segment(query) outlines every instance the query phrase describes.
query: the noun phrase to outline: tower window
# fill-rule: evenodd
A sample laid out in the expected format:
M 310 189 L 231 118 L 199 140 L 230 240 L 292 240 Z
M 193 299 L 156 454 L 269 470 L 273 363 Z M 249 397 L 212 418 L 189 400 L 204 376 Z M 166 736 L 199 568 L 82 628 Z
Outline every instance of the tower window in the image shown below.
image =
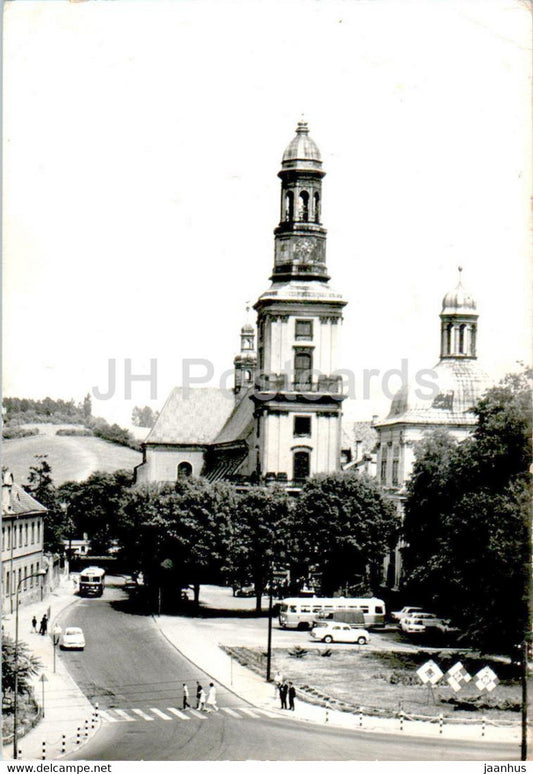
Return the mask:
M 453 326 L 450 322 L 447 326 L 446 331 L 446 354 L 450 356 L 452 349 L 452 330 Z
M 298 451 L 294 453 L 293 462 L 293 481 L 303 481 L 309 477 L 310 471 L 310 453 L 306 451 Z
M 295 327 L 295 337 L 297 341 L 312 341 L 313 337 L 313 320 L 296 320 Z
M 179 464 L 177 470 L 177 474 L 178 480 L 183 480 L 189 478 L 192 474 L 192 465 L 188 462 L 184 461 Z
M 459 328 L 459 341 L 458 350 L 460 354 L 464 354 L 465 348 L 465 326 L 463 323 Z
M 296 351 L 294 361 L 294 376 L 296 385 L 301 385 L 310 386 L 312 379 L 312 354 L 307 351 Z
M 309 218 L 309 193 L 304 190 L 299 194 L 300 201 L 299 220 L 306 222 L 308 222 Z
M 294 429 L 293 433 L 295 437 L 311 437 L 311 416 L 294 416 Z
M 315 223 L 320 223 L 320 196 L 318 192 L 314 192 L 314 219 Z
M 292 221 L 294 218 L 294 196 L 292 191 L 287 191 L 285 198 L 285 221 Z

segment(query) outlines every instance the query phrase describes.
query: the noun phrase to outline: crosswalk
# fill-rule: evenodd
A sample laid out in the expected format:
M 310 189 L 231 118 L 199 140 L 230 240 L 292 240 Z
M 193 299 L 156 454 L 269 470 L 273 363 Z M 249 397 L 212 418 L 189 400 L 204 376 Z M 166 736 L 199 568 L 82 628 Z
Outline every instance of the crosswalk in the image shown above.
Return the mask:
M 195 719 L 202 721 L 206 721 L 210 715 L 228 716 L 234 718 L 252 718 L 257 719 L 279 717 L 275 712 L 261 708 L 237 707 L 220 707 L 218 713 L 213 711 L 203 712 L 193 708 L 181 709 L 174 707 L 161 708 L 157 707 L 143 708 L 109 708 L 105 710 L 99 709 L 98 713 L 101 719 L 106 723 L 131 722 L 140 721 L 151 722 L 155 720 L 172 721 L 189 721 Z

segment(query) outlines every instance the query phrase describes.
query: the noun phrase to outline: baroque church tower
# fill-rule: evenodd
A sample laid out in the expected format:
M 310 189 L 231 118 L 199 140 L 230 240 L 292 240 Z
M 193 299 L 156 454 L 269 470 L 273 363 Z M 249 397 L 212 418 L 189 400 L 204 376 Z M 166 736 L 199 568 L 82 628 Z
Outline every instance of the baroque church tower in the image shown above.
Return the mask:
M 341 376 L 336 375 L 338 340 L 345 300 L 330 288 L 326 262 L 326 231 L 321 221 L 323 167 L 319 149 L 309 135 L 307 122 L 299 121 L 295 136 L 284 152 L 280 171 L 281 189 L 280 223 L 275 230 L 275 253 L 271 287 L 256 301 L 258 340 L 258 364 L 253 395 L 255 424 L 256 472 L 261 478 L 298 483 L 317 473 L 330 473 L 339 470 L 343 389 Z

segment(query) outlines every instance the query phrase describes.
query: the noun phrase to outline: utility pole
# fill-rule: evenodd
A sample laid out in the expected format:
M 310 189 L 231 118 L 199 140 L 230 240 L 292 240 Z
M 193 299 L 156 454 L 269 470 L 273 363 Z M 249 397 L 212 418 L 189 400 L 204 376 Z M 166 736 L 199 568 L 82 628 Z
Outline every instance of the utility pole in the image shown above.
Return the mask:
M 267 652 L 267 662 L 266 681 L 271 682 L 271 662 L 272 640 L 272 624 L 273 582 L 273 574 L 272 563 L 270 564 L 269 583 L 269 596 L 268 619 L 268 629 Z
M 521 742 L 521 760 L 526 762 L 527 758 L 528 715 L 527 692 L 528 662 L 528 651 L 529 643 L 527 639 L 524 639 L 521 646 L 521 672 L 522 694 L 521 727 L 522 731 Z

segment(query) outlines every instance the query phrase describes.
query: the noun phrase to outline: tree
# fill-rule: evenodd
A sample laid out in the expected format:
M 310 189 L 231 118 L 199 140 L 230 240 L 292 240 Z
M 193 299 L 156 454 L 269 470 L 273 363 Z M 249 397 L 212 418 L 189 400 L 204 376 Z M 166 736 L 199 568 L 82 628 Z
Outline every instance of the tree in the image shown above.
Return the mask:
M 92 405 L 91 396 L 88 392 L 83 401 L 82 406 L 82 412 L 85 419 L 88 420 L 92 415 Z
M 342 473 L 331 475 L 319 476 L 307 482 L 296 505 L 294 533 L 294 551 L 301 568 L 313 566 L 322 574 L 322 591 L 328 596 L 344 585 L 357 585 L 362 592 L 371 590 L 379 584 L 383 559 L 395 544 L 398 530 L 398 517 L 392 504 L 384 498 L 374 479 L 354 473 Z
M 17 659 L 15 660 L 15 641 L 6 634 L 2 634 L 2 693 L 4 702 L 9 694 L 14 694 L 15 688 L 15 681 L 16 663 L 18 662 L 17 686 L 19 694 L 29 693 L 31 689 L 30 684 L 30 678 L 36 674 L 42 665 L 38 658 L 33 655 L 27 645 L 19 640 L 17 651 Z
M 133 476 L 131 472 L 126 470 L 119 470 L 112 473 L 94 472 L 85 482 L 67 482 L 58 489 L 58 497 L 68 503 L 67 514 L 70 527 L 70 534 L 76 534 L 80 536 L 85 532 L 89 536 L 91 553 L 98 555 L 106 555 L 113 544 L 118 535 L 119 528 L 118 524 L 125 492 L 133 482 Z
M 151 428 L 154 424 L 160 413 L 154 411 L 150 406 L 138 407 L 140 406 L 135 406 L 132 411 L 132 422 L 134 426 Z
M 263 487 L 252 487 L 237 495 L 232 522 L 232 531 L 231 540 L 228 546 L 228 569 L 232 579 L 242 582 L 251 579 L 255 588 L 257 613 L 261 611 L 261 596 L 271 576 L 274 563 L 285 562 L 290 542 L 290 522 L 293 502 L 283 489 L 267 489 Z
M 42 505 L 48 510 L 43 519 L 44 528 L 43 533 L 44 550 L 52 553 L 63 553 L 63 541 L 65 530 L 64 515 L 61 510 L 58 495 L 52 477 L 52 470 L 46 455 L 35 455 L 36 463 L 29 469 L 28 483 L 23 488 Z
M 464 639 L 477 647 L 511 653 L 529 631 L 528 613 L 530 484 L 528 468 L 531 457 L 531 392 L 525 373 L 508 376 L 500 385 L 488 391 L 476 407 L 478 422 L 472 436 L 458 445 L 440 434 L 428 437 L 419 447 L 412 477 L 408 485 L 404 529 L 407 588 L 444 615 L 449 615 L 462 630 Z

